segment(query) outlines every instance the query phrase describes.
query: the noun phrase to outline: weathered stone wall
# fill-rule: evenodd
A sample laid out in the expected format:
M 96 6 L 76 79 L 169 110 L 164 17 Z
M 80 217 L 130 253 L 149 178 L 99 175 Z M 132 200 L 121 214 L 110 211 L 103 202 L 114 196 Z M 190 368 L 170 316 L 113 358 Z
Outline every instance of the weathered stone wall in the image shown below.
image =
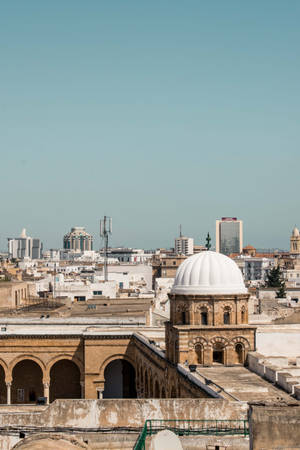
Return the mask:
M 282 449 L 300 449 L 300 406 L 253 406 L 250 407 L 250 412 L 249 416 L 250 420 L 250 446 L 251 450 L 267 450 L 275 448 Z
M 106 399 L 102 400 L 57 400 L 47 407 L 32 407 L 0 406 L 0 427 L 10 427 L 15 429 L 15 434 L 9 435 L 9 429 L 0 431 L 0 450 L 10 450 L 19 440 L 19 431 L 25 432 L 26 437 L 30 435 L 29 429 L 44 434 L 49 428 L 54 429 L 58 432 L 63 432 L 66 427 L 66 436 L 72 428 L 85 429 L 96 429 L 101 428 L 105 429 L 126 428 L 141 428 L 147 419 L 174 420 L 193 420 L 197 419 L 214 420 L 246 420 L 248 407 L 246 403 L 229 402 L 221 399 L 135 399 Z

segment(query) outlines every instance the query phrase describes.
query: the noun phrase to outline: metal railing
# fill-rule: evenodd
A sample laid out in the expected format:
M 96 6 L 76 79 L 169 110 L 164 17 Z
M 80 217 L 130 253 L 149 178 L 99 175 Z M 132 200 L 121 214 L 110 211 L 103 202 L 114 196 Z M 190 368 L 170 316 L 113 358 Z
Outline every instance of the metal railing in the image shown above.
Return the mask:
M 249 436 L 249 425 L 247 420 L 164 420 L 152 419 L 146 421 L 144 426 L 135 445 L 134 450 L 145 450 L 145 444 L 147 436 L 153 435 L 162 430 L 169 430 L 180 436 L 213 435 L 234 435 Z

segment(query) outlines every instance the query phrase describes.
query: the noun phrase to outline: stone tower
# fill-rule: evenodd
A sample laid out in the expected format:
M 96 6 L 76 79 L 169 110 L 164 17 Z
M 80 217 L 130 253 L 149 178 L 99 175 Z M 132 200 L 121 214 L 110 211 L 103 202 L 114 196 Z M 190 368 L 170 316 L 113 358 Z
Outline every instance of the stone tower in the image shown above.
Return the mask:
M 291 254 L 300 255 L 300 235 L 299 231 L 297 227 L 294 227 L 292 234 L 292 235 L 290 238 L 290 252 Z
M 248 351 L 255 351 L 255 337 L 256 327 L 248 325 L 248 303 L 249 295 L 243 281 L 241 271 L 233 260 L 222 254 L 209 251 L 204 251 L 185 260 L 178 269 L 173 287 L 169 295 L 170 301 L 170 322 L 166 322 L 166 357 L 174 363 L 200 364 L 206 366 L 214 364 L 222 364 L 227 365 L 244 364 Z

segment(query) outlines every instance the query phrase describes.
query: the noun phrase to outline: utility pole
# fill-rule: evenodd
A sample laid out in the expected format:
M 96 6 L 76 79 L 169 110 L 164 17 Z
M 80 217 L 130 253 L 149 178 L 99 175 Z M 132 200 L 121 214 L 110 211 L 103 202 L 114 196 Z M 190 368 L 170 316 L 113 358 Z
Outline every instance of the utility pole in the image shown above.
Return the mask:
M 107 257 L 108 249 L 108 243 L 109 235 L 112 234 L 112 218 L 107 216 L 103 216 L 105 218 L 100 220 L 100 236 L 104 241 L 104 280 L 108 282 L 108 270 L 107 263 L 108 255 Z

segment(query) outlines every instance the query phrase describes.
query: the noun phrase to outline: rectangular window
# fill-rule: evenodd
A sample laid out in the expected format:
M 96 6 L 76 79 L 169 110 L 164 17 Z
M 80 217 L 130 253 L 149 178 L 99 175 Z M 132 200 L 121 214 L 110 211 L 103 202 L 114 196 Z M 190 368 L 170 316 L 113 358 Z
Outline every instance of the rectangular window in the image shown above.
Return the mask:
M 78 302 L 82 301 L 86 301 L 86 297 L 84 296 L 74 296 L 74 300 Z
M 102 295 L 102 292 L 104 291 L 93 291 L 93 295 L 95 296 L 100 295 L 98 296 Z

